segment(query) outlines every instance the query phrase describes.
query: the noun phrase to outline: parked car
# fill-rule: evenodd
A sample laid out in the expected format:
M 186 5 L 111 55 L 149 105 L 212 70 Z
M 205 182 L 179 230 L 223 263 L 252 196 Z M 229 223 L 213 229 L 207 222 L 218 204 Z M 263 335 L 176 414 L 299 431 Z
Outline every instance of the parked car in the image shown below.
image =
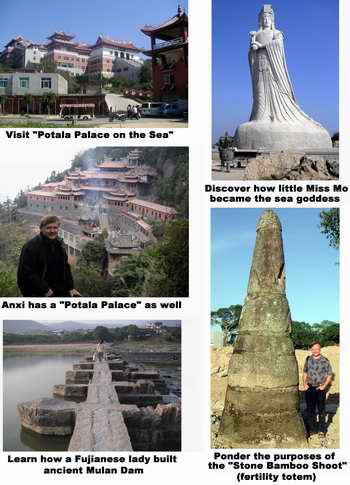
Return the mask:
M 164 106 L 165 103 L 159 102 L 146 102 L 141 104 L 141 112 L 142 116 L 149 116 L 154 117 L 161 116 L 162 114 L 162 110 Z
M 184 118 L 185 114 L 185 109 L 177 103 L 173 103 L 171 104 L 165 104 L 163 107 L 162 111 L 162 115 L 166 117 L 175 117 Z

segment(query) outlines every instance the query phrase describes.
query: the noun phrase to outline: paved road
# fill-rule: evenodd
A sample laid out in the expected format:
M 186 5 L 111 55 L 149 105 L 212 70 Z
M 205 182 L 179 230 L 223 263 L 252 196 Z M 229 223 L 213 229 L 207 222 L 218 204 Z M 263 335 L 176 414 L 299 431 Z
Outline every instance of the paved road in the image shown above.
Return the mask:
M 92 120 L 80 121 L 76 122 L 80 127 L 83 126 L 87 128 L 148 128 L 157 128 L 188 128 L 188 122 L 180 119 L 166 118 L 143 118 L 139 120 L 128 120 L 124 122 L 109 122 L 109 117 L 98 117 Z M 30 122 L 47 124 L 51 125 L 54 124 L 59 128 L 68 127 L 72 127 L 71 124 L 59 118 L 41 116 L 33 116 L 28 119 L 27 117 L 12 116 L 0 116 L 0 125 L 17 124 L 23 124 L 28 122 L 28 128 L 30 128 Z

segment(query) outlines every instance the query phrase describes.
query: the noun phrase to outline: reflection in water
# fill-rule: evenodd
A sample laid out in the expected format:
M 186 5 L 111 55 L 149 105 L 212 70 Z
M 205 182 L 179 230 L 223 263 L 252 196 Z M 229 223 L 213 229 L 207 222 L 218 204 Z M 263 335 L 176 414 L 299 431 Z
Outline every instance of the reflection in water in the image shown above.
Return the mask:
M 60 437 L 41 436 L 26 430 L 21 431 L 20 421 L 17 411 L 18 403 L 46 397 L 52 397 L 53 385 L 65 383 L 65 370 L 71 370 L 73 364 L 78 362 L 82 355 L 68 355 L 56 353 L 46 354 L 33 354 L 17 352 L 9 353 L 5 352 L 3 365 L 4 373 L 3 385 L 4 411 L 3 441 L 4 451 L 57 450 L 66 450 L 69 442 L 69 437 L 64 438 Z
M 67 451 L 69 444 L 71 436 L 50 436 L 50 437 L 38 434 L 26 429 L 22 428 L 20 432 L 20 437 L 21 443 L 29 449 L 36 451 Z

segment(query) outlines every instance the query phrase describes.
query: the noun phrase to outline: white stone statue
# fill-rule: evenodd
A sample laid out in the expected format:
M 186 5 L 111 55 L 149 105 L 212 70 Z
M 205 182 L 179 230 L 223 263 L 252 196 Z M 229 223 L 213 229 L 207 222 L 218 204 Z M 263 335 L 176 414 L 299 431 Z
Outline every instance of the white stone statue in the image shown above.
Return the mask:
M 283 42 L 283 34 L 275 28 L 274 12 L 271 5 L 264 5 L 259 15 L 259 31 L 250 32 L 250 40 L 249 61 L 251 73 L 253 92 L 253 106 L 250 121 L 239 126 L 235 135 L 235 143 L 238 148 L 253 149 L 282 150 L 318 149 L 328 149 L 333 146 L 328 132 L 319 124 L 302 111 L 297 103 L 287 68 Z

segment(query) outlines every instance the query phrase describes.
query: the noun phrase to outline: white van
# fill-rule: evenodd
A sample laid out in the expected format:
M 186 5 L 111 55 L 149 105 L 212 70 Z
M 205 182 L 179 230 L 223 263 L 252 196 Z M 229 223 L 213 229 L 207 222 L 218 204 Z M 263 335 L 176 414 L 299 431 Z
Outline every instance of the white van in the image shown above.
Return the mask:
M 162 115 L 162 111 L 165 103 L 161 102 L 146 102 L 141 104 L 141 112 L 142 116 L 146 116 L 155 117 L 160 116 Z

